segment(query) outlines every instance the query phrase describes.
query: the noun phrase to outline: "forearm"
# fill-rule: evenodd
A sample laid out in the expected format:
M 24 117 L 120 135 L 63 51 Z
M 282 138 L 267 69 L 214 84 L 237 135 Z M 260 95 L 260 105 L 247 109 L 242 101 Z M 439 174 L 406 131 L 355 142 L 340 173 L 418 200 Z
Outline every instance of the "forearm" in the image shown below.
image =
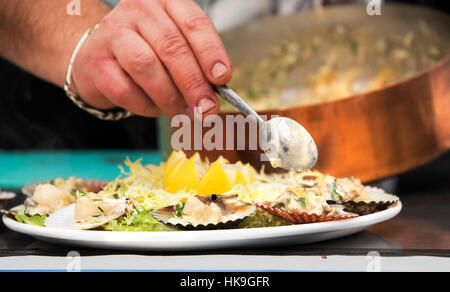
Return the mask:
M 93 27 L 110 9 L 98 0 L 81 0 L 81 15 L 68 16 L 66 9 L 71 0 L 1 0 L 0 5 L 0 55 L 30 72 L 42 78 L 59 86 L 63 85 L 70 57 L 78 41 L 86 30 Z

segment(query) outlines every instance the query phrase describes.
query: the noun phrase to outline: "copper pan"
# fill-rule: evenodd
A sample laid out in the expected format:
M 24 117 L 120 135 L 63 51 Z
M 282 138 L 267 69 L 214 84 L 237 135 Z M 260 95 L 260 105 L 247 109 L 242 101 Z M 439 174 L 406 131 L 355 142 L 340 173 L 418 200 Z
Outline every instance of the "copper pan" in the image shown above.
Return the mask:
M 261 114 L 285 116 L 299 121 L 311 134 L 315 140 L 319 151 L 319 158 L 316 168 L 321 171 L 338 177 L 355 176 L 366 182 L 395 175 L 422 165 L 439 156 L 450 148 L 450 54 L 432 66 L 408 78 L 381 89 L 329 102 L 261 112 Z M 429 9 L 400 5 L 382 5 L 382 16 L 368 16 L 363 7 L 351 5 L 290 16 L 281 20 L 271 19 L 264 24 L 255 23 L 222 36 L 234 63 L 253 54 L 257 57 L 259 51 L 254 48 L 275 42 L 293 31 L 293 27 L 309 30 L 325 25 L 332 25 L 337 22 L 356 25 L 361 22 L 371 22 L 383 29 L 397 29 L 415 19 L 423 19 L 433 28 L 449 38 L 450 16 Z M 258 168 L 264 164 L 267 170 L 274 171 L 266 162 L 261 162 L 260 151 L 250 151 L 200 150 L 201 156 L 213 160 L 221 155 L 230 160 L 248 162 Z M 162 150 L 165 157 L 170 151 L 170 135 L 174 129 L 170 128 L 168 121 L 160 120 Z M 222 118 L 226 115 L 231 113 L 221 113 Z M 190 155 L 196 151 L 187 151 Z

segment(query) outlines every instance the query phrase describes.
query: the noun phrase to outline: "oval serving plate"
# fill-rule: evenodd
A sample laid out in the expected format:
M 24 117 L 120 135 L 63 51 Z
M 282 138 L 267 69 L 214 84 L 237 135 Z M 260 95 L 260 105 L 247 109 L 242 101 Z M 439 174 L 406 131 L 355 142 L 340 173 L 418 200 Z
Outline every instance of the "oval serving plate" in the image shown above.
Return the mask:
M 40 240 L 52 243 L 74 246 L 108 249 L 135 250 L 192 250 L 213 249 L 237 247 L 255 247 L 303 244 L 327 240 L 342 237 L 362 231 L 370 226 L 390 219 L 396 216 L 402 209 L 402 205 L 399 200 L 395 205 L 383 211 L 346 220 L 274 227 L 239 229 L 195 231 L 135 232 L 122 232 L 74 230 L 69 225 L 73 216 L 74 204 L 57 211 L 58 223 L 46 221 L 51 227 L 42 227 L 24 224 L 16 221 L 4 215 L 3 222 L 9 228 L 17 232 L 29 235 Z

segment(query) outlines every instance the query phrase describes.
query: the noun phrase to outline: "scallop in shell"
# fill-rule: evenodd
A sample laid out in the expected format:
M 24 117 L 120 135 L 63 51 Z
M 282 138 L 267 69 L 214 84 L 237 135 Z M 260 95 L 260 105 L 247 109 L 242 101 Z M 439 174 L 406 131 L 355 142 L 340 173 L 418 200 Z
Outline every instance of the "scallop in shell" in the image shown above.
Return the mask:
M 372 214 L 373 213 L 384 210 L 393 206 L 399 201 L 399 197 L 391 194 L 388 194 L 381 189 L 376 187 L 366 186 L 365 189 L 369 197 L 364 200 L 360 201 L 351 201 L 343 202 L 344 206 L 345 206 L 344 210 L 350 212 L 362 215 Z
M 289 186 L 272 202 L 268 202 L 254 201 L 255 205 L 273 215 L 278 216 L 286 220 L 296 224 L 321 222 L 348 219 L 359 215 L 343 211 L 343 206 L 330 206 L 326 201 L 326 197 L 318 192 L 314 189 L 310 189 L 297 186 L 295 187 Z
M 156 209 L 152 212 L 152 216 L 159 221 L 166 224 L 173 225 L 181 229 L 190 230 L 228 229 L 235 228 L 246 218 L 251 215 L 256 211 L 256 207 L 252 204 L 237 200 L 238 195 L 199 195 L 188 199 L 186 202 L 171 206 Z
M 278 207 L 272 207 L 270 202 L 254 201 L 255 205 L 260 208 L 273 215 L 275 215 L 295 224 L 301 224 L 323 222 L 334 221 L 354 218 L 358 216 L 357 214 L 347 212 L 339 210 L 339 215 L 335 215 L 319 214 L 314 213 L 310 214 L 306 212 L 293 212 L 286 209 L 276 208 Z M 338 209 L 339 209 L 339 206 L 332 206 Z
M 96 228 L 104 225 L 110 221 L 118 218 L 124 215 L 128 210 L 133 208 L 134 204 L 134 201 L 128 198 L 123 197 L 118 199 L 101 198 L 95 194 L 91 193 L 87 193 L 89 194 L 78 196 L 75 206 L 75 212 L 73 226 L 77 229 L 86 230 Z
M 51 181 L 41 182 L 37 182 L 27 185 L 22 188 L 22 192 L 29 197 L 25 201 L 26 213 L 30 215 L 48 215 L 55 211 L 76 202 L 76 192 L 77 190 L 85 192 L 99 192 L 107 183 L 107 181 L 101 180 L 95 180 L 81 179 L 73 177 L 67 179 L 58 178 Z

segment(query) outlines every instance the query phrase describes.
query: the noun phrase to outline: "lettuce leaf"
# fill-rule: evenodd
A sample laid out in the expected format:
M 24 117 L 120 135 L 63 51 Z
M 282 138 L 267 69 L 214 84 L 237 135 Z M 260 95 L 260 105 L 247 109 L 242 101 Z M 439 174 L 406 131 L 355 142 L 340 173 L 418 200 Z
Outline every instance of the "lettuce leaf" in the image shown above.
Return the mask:
M 167 225 L 161 223 L 152 217 L 151 210 L 145 210 L 136 213 L 130 218 L 119 220 L 111 220 L 108 224 L 104 226 L 104 229 L 110 231 L 125 231 L 132 232 L 155 231 L 174 231 L 178 230 L 178 228 Z
M 263 210 L 259 209 L 257 209 L 257 211 L 253 214 L 245 219 L 244 220 L 239 226 L 239 228 L 257 228 L 262 227 L 279 226 L 292 225 L 293 223 L 287 221 L 277 216 L 272 215 L 269 213 Z
M 41 215 L 37 215 L 31 216 L 27 215 L 22 212 L 23 213 L 17 213 L 15 216 L 16 220 L 19 222 L 27 224 L 32 225 L 38 226 L 45 227 L 45 224 L 44 224 L 47 217 L 48 216 Z

